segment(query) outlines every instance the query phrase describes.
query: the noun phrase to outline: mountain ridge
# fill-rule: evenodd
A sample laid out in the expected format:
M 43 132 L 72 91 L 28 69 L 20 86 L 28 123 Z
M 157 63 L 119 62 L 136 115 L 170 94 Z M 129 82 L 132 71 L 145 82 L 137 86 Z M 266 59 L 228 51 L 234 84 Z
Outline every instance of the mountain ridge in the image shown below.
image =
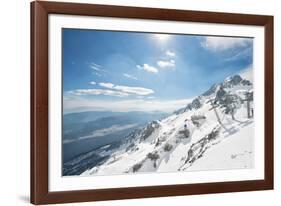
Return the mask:
M 128 135 L 118 149 L 114 150 L 102 164 L 88 169 L 80 175 L 84 176 L 127 173 L 144 172 L 149 172 L 186 171 L 193 170 L 195 163 L 202 161 L 210 150 L 222 142 L 227 142 L 228 137 L 237 135 L 237 133 L 247 131 L 250 135 L 241 141 L 246 141 L 247 149 L 248 153 L 243 154 L 246 158 L 237 165 L 230 165 L 229 168 L 244 167 L 249 168 L 253 165 L 252 161 L 253 147 L 252 143 L 253 123 L 253 119 L 246 115 L 249 109 L 246 105 L 245 94 L 252 92 L 252 83 L 248 80 L 244 79 L 239 75 L 234 75 L 227 78 L 221 83 L 212 85 L 207 91 L 196 97 L 187 106 L 176 111 L 171 115 L 164 119 L 151 122 L 141 129 L 137 129 L 132 133 Z M 230 158 L 229 162 L 239 159 L 242 155 L 233 154 Z M 217 169 L 229 169 L 216 165 Z M 239 153 L 241 148 L 236 148 Z M 212 165 L 207 167 L 215 168 Z M 219 90 L 221 94 L 218 96 Z M 240 139 L 239 135 L 236 139 Z M 173 159 L 172 163 L 169 159 Z

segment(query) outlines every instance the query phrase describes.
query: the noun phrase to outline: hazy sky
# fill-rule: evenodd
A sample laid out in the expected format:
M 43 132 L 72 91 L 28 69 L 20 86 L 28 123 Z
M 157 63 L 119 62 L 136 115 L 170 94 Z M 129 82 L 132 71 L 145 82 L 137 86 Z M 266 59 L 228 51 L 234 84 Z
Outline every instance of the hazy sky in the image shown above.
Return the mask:
M 64 113 L 94 110 L 133 111 L 152 111 L 156 110 L 169 111 L 182 107 L 193 97 L 201 94 L 213 84 L 221 81 L 228 76 L 238 73 L 247 68 L 252 68 L 253 59 L 253 39 L 245 38 L 214 37 L 187 35 L 176 35 L 145 33 L 68 29 L 63 29 L 63 79 Z

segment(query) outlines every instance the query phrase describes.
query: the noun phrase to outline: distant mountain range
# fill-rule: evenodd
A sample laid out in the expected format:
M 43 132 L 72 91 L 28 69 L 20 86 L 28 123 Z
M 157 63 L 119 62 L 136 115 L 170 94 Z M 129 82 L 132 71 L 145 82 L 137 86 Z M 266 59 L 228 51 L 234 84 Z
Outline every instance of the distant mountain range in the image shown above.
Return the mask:
M 166 113 L 158 112 L 128 112 L 92 111 L 87 112 L 75 113 L 69 114 L 65 114 L 63 117 L 63 162 L 68 161 L 78 155 L 108 144 L 116 143 L 120 141 L 124 136 L 132 131 L 137 128 L 142 126 L 146 124 L 150 121 L 156 119 L 160 119 L 168 115 Z

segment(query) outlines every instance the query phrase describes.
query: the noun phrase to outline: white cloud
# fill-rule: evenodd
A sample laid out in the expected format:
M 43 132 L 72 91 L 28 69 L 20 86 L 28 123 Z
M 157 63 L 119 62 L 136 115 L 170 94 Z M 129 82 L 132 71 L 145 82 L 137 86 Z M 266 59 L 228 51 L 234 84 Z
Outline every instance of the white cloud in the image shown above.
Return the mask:
M 169 50 L 167 50 L 165 54 L 170 57 L 175 57 L 176 56 L 175 52 L 173 52 Z
M 97 137 L 101 137 L 115 133 L 121 131 L 131 128 L 135 127 L 138 125 L 136 124 L 129 124 L 125 125 L 113 125 L 107 128 L 96 130 L 92 132 L 92 134 L 80 137 L 77 139 L 67 139 L 62 142 L 65 144 L 66 144 L 82 140 L 95 138 Z
M 104 95 L 109 96 L 124 97 L 129 96 L 129 94 L 124 92 L 116 91 L 112 90 L 96 89 L 78 89 L 76 90 L 68 91 L 68 94 L 76 95 L 80 96 L 83 95 Z
M 96 100 L 92 100 L 83 96 L 74 96 L 73 98 L 68 100 L 64 101 L 64 113 L 76 112 L 89 111 L 117 111 L 121 112 L 136 111 L 144 111 L 148 112 L 153 111 L 157 111 L 172 112 L 178 109 L 182 108 L 192 101 L 192 99 L 167 100 L 162 101 L 155 99 L 148 99 L 150 100 L 142 99 L 134 99 L 126 100 L 122 99 L 114 101 Z
M 151 89 L 149 89 L 141 87 L 135 87 L 123 86 L 117 85 L 112 88 L 114 89 L 124 92 L 132 94 L 141 95 L 145 95 L 143 96 L 148 95 L 153 93 L 155 92 Z
M 67 94 L 79 96 L 88 95 L 102 95 L 120 97 L 126 97 L 130 95 L 135 95 L 144 96 L 149 95 L 154 93 L 155 92 L 151 89 L 140 87 L 134 87 L 119 85 L 115 85 L 111 83 L 106 83 L 102 82 L 98 85 L 107 89 L 79 89 L 68 91 Z
M 104 83 L 102 82 L 98 84 L 102 87 L 103 87 L 112 89 L 114 86 L 114 84 L 110 83 Z
M 102 129 L 96 130 L 90 135 L 87 138 L 99 137 L 115 133 L 116 132 L 124 130 L 137 126 L 137 124 L 128 124 L 126 125 L 113 125 L 110 127 Z M 82 137 L 78 138 L 80 139 L 86 139 L 86 136 Z
M 96 82 L 92 81 L 88 84 L 95 85 L 96 85 Z
M 143 66 L 139 65 L 137 65 L 137 68 L 143 70 L 144 70 L 151 73 L 158 73 L 158 69 L 154 67 L 147 64 L 143 64 Z
M 250 39 L 246 38 L 242 38 L 224 37 L 205 37 L 201 44 L 203 47 L 211 51 L 222 51 L 230 49 L 237 47 L 242 47 L 247 45 L 247 43 L 251 41 Z
M 97 64 L 92 62 L 91 64 L 90 62 L 90 67 L 93 71 L 92 74 L 100 77 L 103 76 L 107 75 L 109 73 L 104 69 L 103 69 L 101 65 Z
M 90 66 L 90 68 L 98 72 L 102 71 L 101 67 L 102 66 L 94 63 L 91 63 Z
M 250 58 L 251 56 L 253 51 L 251 47 L 247 47 L 244 49 L 242 49 L 237 52 L 239 53 L 235 53 L 237 54 L 231 56 L 231 57 L 225 59 L 225 61 L 234 61 L 236 60 Z
M 171 59 L 172 60 L 166 60 L 168 61 L 161 60 L 157 61 L 157 65 L 162 68 L 174 68 L 175 66 L 175 61 Z
M 140 87 L 134 87 L 119 85 L 115 85 L 111 83 L 99 83 L 99 85 L 103 87 L 108 88 L 119 91 L 125 93 L 130 94 L 141 95 L 145 95 L 143 96 L 148 95 L 153 93 L 155 92 L 151 89 Z
M 125 73 L 123 73 L 123 77 L 124 76 L 130 79 L 137 80 L 138 80 L 135 76 Z

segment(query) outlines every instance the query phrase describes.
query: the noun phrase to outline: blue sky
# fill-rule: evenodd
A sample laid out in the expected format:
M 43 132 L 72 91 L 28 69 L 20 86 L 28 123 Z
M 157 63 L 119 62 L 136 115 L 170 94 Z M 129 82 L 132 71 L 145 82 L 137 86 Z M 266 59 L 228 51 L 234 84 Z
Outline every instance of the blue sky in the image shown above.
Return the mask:
M 213 84 L 221 81 L 227 77 L 252 67 L 253 59 L 253 39 L 245 38 L 217 37 L 203 36 L 145 33 L 87 30 L 63 29 L 63 81 L 64 113 L 94 110 L 133 111 L 153 111 L 157 110 L 170 111 L 183 106 L 192 98 L 202 93 Z

